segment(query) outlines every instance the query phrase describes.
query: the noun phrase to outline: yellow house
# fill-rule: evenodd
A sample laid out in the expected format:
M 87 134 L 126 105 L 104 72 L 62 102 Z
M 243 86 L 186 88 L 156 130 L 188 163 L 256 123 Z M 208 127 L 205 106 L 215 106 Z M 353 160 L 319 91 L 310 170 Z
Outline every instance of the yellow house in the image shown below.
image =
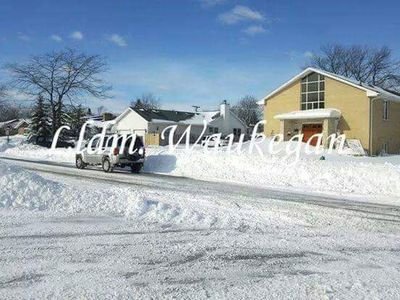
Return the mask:
M 347 139 L 355 139 L 360 141 L 365 151 L 371 155 L 377 155 L 383 151 L 387 153 L 396 154 L 400 153 L 400 94 L 377 87 L 357 82 L 328 72 L 313 68 L 307 68 L 262 99 L 259 103 L 264 105 L 264 115 L 266 122 L 263 130 L 268 137 L 279 133 L 284 135 L 285 140 L 289 140 L 293 136 L 300 133 L 304 134 L 303 141 L 307 141 L 313 134 L 322 133 L 325 141 L 330 134 L 345 134 Z

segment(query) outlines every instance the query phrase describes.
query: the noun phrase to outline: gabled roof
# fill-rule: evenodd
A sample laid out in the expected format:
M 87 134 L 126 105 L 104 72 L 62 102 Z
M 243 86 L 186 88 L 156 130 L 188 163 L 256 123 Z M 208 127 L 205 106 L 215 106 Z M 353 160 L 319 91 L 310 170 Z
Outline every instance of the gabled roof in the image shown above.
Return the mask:
M 220 118 L 222 118 L 222 116 L 219 110 L 217 111 L 205 111 L 200 113 L 204 116 L 204 119 L 209 123 L 213 121 L 217 120 Z M 245 122 L 241 119 L 229 108 L 229 112 L 231 116 L 238 120 L 243 126 L 247 128 L 247 126 Z
M 196 114 L 197 113 L 170 110 L 152 109 L 147 109 L 135 108 L 131 107 L 131 109 L 137 113 L 147 121 L 160 120 L 175 122 L 178 122 L 187 120 L 193 118 Z
M 308 75 L 312 73 L 317 73 L 344 83 L 359 89 L 365 91 L 368 97 L 377 97 L 379 96 L 387 100 L 392 101 L 400 102 L 400 95 L 399 93 L 383 89 L 382 88 L 363 83 L 356 82 L 352 79 L 325 71 L 311 67 L 306 69 L 273 91 L 257 103 L 260 105 L 264 105 L 264 102 L 284 89 L 299 80 Z
M 143 109 L 130 107 L 115 119 L 116 123 L 120 121 L 126 114 L 132 111 L 136 113 L 148 122 L 159 123 L 176 123 L 198 125 L 203 125 L 204 116 L 199 113 L 179 111 L 172 110 L 154 109 Z
M 17 129 L 26 123 L 28 126 L 30 121 L 29 120 L 21 119 L 13 119 L 11 120 L 10 120 L 3 122 L 0 123 L 0 128 L 7 128 L 5 127 L 9 126 L 14 129 Z
M 221 117 L 220 111 L 218 110 L 216 111 L 204 111 L 200 113 L 205 117 L 203 118 L 209 123 Z

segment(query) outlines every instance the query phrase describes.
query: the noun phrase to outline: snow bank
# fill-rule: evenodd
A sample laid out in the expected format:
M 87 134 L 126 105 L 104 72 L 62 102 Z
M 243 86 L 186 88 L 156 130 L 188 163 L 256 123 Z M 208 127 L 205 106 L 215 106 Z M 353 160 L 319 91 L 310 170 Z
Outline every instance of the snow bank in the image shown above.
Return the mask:
M 7 139 L 4 137 L 0 137 L 0 153 L 2 156 L 15 157 L 29 159 L 63 162 L 68 162 L 73 163 L 75 158 L 75 153 L 74 149 L 59 148 L 54 151 L 52 151 L 48 148 L 26 143 L 26 136 L 16 136 L 10 137 L 10 143 L 7 143 Z
M 4 162 L 0 162 L 0 208 L 15 210 L 48 211 L 71 214 L 104 214 L 119 217 L 124 217 L 139 224 L 156 224 L 164 226 L 182 225 L 206 228 L 213 227 L 222 227 L 229 226 L 229 228 L 257 227 L 260 220 L 256 222 L 252 212 L 239 212 L 234 208 L 220 207 L 210 204 L 216 199 L 204 197 L 197 198 L 191 194 L 173 192 L 160 194 L 156 192 L 144 192 L 131 188 L 97 184 L 87 187 L 61 183 L 44 178 L 38 174 Z
M 204 148 L 198 147 L 188 154 L 181 146 L 174 153 L 170 154 L 167 147 L 148 147 L 147 152 L 147 157 L 144 168 L 145 172 L 166 174 L 189 177 L 204 180 L 233 182 L 266 187 L 287 188 L 310 192 L 340 193 L 379 196 L 400 196 L 400 156 L 370 157 L 357 157 L 327 153 L 306 155 L 304 143 L 301 148 L 299 160 L 294 164 L 294 154 L 286 159 L 283 154 L 267 154 L 268 143 L 264 143 L 261 147 L 264 155 L 260 156 L 256 150 L 252 155 L 248 153 L 249 143 L 245 143 L 241 154 L 228 154 L 225 150 L 204 152 Z M 13 137 L 11 144 L 5 145 L 5 138 L 0 138 L 0 155 L 31 159 L 74 163 L 74 149 L 57 149 L 53 151 L 46 148 L 24 143 L 24 137 Z M 296 145 L 285 142 L 281 145 L 280 150 L 289 145 L 294 150 Z M 322 154 L 326 160 L 319 160 Z
M 331 192 L 337 194 L 346 194 L 351 193 L 363 195 L 379 195 L 396 196 L 400 195 L 400 156 L 394 156 L 385 158 L 353 157 L 323 153 L 325 160 L 319 160 L 322 155 L 306 155 L 302 149 L 299 161 L 294 163 L 294 156 L 285 159 L 282 155 L 268 155 L 262 156 L 245 152 L 241 154 L 228 154 L 223 151 L 204 153 L 203 149 L 187 153 L 182 148 L 170 155 L 165 147 L 161 151 L 157 149 L 149 150 L 145 167 L 145 171 L 183 176 L 206 180 L 226 181 L 266 187 L 285 188 L 291 188 L 311 192 Z

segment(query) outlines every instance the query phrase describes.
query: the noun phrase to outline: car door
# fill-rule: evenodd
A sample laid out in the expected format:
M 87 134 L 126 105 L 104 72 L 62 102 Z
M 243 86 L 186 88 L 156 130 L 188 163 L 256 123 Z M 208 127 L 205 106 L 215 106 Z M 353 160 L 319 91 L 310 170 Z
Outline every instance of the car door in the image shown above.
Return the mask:
M 85 150 L 86 152 L 85 154 L 87 162 L 87 163 L 92 164 L 98 164 L 98 154 L 96 153 L 100 139 L 98 138 L 96 138 L 92 143 L 90 146 L 89 144 Z M 89 150 L 89 146 L 91 147 L 90 152 Z

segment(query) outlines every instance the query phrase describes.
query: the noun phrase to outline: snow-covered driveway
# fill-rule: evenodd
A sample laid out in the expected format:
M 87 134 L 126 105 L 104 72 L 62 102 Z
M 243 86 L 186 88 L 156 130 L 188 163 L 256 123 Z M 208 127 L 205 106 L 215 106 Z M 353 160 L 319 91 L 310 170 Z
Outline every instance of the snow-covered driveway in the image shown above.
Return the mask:
M 95 170 L 80 171 L 62 166 L 21 162 L 19 167 L 14 167 L 15 162 L 1 160 L 0 169 L 5 174 L 0 199 L 6 208 L 0 211 L 0 298 L 174 298 L 306 298 L 310 299 L 333 298 L 349 299 L 368 298 L 396 298 L 400 293 L 400 207 L 324 196 L 235 185 L 164 176 L 120 174 L 109 175 Z

